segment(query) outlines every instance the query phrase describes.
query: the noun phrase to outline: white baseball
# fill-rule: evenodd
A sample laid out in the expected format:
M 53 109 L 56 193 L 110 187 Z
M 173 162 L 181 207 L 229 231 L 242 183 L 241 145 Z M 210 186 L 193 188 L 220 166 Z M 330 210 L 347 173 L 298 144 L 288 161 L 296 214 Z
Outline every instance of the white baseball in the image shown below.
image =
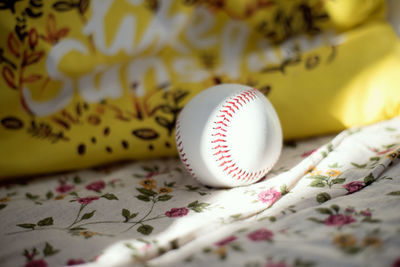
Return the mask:
M 256 89 L 238 84 L 222 84 L 210 88 L 200 93 L 187 103 L 179 115 L 176 127 L 176 143 L 180 158 L 188 171 L 201 183 L 215 187 L 232 187 L 250 184 L 259 180 L 271 169 L 278 159 L 282 148 L 282 131 L 278 117 L 272 105 L 264 95 Z

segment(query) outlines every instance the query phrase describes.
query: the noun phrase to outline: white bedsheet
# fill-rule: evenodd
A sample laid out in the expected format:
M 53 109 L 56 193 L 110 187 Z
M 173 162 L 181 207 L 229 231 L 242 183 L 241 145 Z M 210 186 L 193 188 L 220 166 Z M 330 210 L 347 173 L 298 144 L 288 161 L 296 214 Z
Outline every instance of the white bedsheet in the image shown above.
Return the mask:
M 201 186 L 187 174 L 178 159 L 170 159 L 133 162 L 95 170 L 85 170 L 38 178 L 19 184 L 6 184 L 0 187 L 0 247 L 0 266 L 59 266 L 84 262 L 89 266 L 129 266 L 133 265 L 168 266 L 327 266 L 400 266 L 400 166 L 399 162 L 400 118 L 390 120 L 366 127 L 350 129 L 336 136 L 319 137 L 300 141 L 286 145 L 278 163 L 264 181 L 249 186 L 230 189 L 214 189 Z

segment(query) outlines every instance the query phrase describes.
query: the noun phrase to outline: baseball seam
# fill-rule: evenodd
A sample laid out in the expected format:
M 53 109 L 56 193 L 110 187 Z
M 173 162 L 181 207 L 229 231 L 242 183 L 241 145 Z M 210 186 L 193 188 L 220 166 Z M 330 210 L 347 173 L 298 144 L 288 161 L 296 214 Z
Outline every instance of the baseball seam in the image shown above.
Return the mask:
M 176 125 L 176 131 L 175 135 L 178 152 L 183 163 L 188 172 L 195 178 L 196 178 L 196 176 L 190 164 L 189 160 L 186 156 L 186 154 L 184 151 L 183 140 L 182 142 L 181 134 L 180 121 L 178 117 Z
M 252 172 L 242 169 L 238 163 L 233 161 L 230 151 L 230 147 L 227 141 L 228 131 L 230 124 L 236 114 L 246 105 L 258 98 L 257 89 L 248 89 L 237 94 L 226 100 L 218 114 L 216 116 L 217 120 L 214 121 L 215 127 L 211 128 L 214 130 L 211 133 L 212 138 L 211 143 L 214 151 L 212 155 L 216 158 L 217 166 L 224 169 L 221 170 L 233 178 L 247 182 L 263 176 L 269 171 L 270 167 L 261 170 L 257 172 Z

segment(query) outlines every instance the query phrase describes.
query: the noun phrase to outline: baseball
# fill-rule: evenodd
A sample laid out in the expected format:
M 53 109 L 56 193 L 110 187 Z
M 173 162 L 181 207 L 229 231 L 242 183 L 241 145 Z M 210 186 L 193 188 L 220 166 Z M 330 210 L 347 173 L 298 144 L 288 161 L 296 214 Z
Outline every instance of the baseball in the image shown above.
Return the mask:
M 271 169 L 278 159 L 282 148 L 282 132 L 279 119 L 272 105 L 266 97 L 256 89 L 238 84 L 222 84 L 210 88 L 200 93 L 188 102 L 178 116 L 176 127 L 176 143 L 180 158 L 188 171 L 200 182 L 206 185 L 216 187 L 232 187 L 250 184 L 259 180 Z

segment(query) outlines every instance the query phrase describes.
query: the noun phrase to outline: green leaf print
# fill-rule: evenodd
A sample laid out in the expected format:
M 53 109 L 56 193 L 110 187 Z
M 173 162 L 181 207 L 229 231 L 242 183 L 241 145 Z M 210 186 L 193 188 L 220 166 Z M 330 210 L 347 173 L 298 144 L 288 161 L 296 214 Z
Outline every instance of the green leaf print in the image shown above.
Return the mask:
M 316 197 L 316 201 L 321 204 L 322 203 L 323 203 L 331 199 L 331 196 L 326 192 L 322 192 L 324 193 L 319 193 Z
M 364 178 L 364 183 L 366 186 L 372 184 L 375 180 L 375 179 L 372 174 L 371 172 L 369 175 Z
M 314 217 L 311 217 L 307 219 L 309 220 L 316 223 L 324 223 L 324 221 Z
M 140 195 L 136 196 L 136 198 L 142 201 L 149 202 L 150 201 L 150 197 L 145 195 Z
M 48 200 L 52 198 L 53 198 L 54 195 L 52 191 L 48 191 L 46 195 L 46 199 Z
M 174 196 L 170 195 L 165 194 L 165 195 L 158 196 L 157 199 L 159 201 L 167 201 L 169 200 Z
M 170 242 L 171 249 L 175 250 L 173 249 L 178 249 L 180 247 L 178 241 L 178 239 L 175 239 L 171 241 Z
M 122 209 L 122 216 L 125 217 L 126 220 L 128 220 L 130 216 L 130 211 L 126 209 Z
M 175 182 L 169 182 L 171 183 L 164 182 L 164 185 L 167 187 L 175 187 L 173 186 L 177 183 Z
M 310 185 L 312 187 L 320 187 L 320 188 L 325 186 L 325 183 L 320 180 L 315 180 L 311 182 Z
M 147 166 L 142 166 L 142 169 L 147 172 L 153 172 L 157 170 Z
M 378 219 L 374 219 L 369 217 L 365 217 L 362 221 L 362 222 L 373 223 L 378 223 L 382 221 Z
M 194 211 L 200 213 L 198 212 L 203 212 L 204 209 L 210 205 L 211 204 L 205 203 L 199 203 L 197 200 L 193 202 L 188 205 L 188 208 Z
M 131 219 L 137 216 L 138 214 L 139 213 L 134 213 L 130 215 L 129 218 L 130 219 Z
M 157 195 L 157 192 L 154 192 L 154 191 L 150 189 L 140 188 L 136 188 L 137 190 L 138 191 L 144 195 L 148 196 L 152 196 Z
M 311 175 L 313 176 L 308 176 L 307 179 L 312 179 L 319 180 L 323 181 L 321 180 L 328 180 L 329 177 L 324 175 Z
M 82 179 L 77 175 L 73 178 L 73 182 L 76 184 L 81 184 L 82 183 Z
M 104 195 L 102 195 L 102 197 L 107 199 L 108 200 L 119 200 L 114 194 L 108 193 Z
M 386 195 L 395 196 L 400 196 L 400 191 L 395 191 L 391 192 L 386 194 Z
M 354 167 L 363 169 L 364 168 L 368 165 L 366 164 L 358 164 L 351 162 L 351 163 Z
M 195 191 L 199 189 L 199 187 L 192 186 L 190 185 L 186 185 L 186 188 L 190 191 Z
M 337 214 L 339 212 L 340 208 L 338 205 L 334 204 L 332 206 L 331 204 L 331 209 L 333 209 Z
M 131 214 L 129 210 L 126 209 L 122 209 L 122 213 L 121 211 L 122 216 L 125 218 L 125 221 L 123 222 L 127 222 L 131 219 L 137 216 L 138 213 L 135 213 Z
M 81 220 L 86 220 L 92 218 L 90 217 L 94 217 L 93 216 L 96 211 L 96 210 L 91 211 L 93 212 L 85 213 L 81 218 Z
M 341 184 L 347 179 L 343 178 L 334 178 L 336 179 L 332 179 L 332 183 L 335 184 Z
M 43 254 L 45 257 L 53 255 L 59 252 L 61 250 L 55 250 L 50 244 L 46 242 L 45 248 L 43 250 Z
M 240 212 L 239 214 L 235 214 L 230 216 L 231 218 L 236 219 L 240 218 L 242 215 Z
M 288 188 L 286 184 L 284 184 L 280 187 L 280 191 L 281 195 L 282 196 L 288 193 L 289 192 Z
M 343 165 L 339 165 L 336 161 L 335 163 L 327 166 L 330 168 L 337 169 L 337 168 L 341 168 L 342 166 Z
M 17 226 L 23 228 L 27 229 L 31 229 L 33 230 L 35 228 L 36 224 L 26 223 L 22 224 L 17 224 Z
M 331 215 L 334 213 L 328 208 L 316 208 L 316 211 L 322 214 L 327 214 Z
M 26 193 L 25 195 L 28 199 L 33 200 L 35 200 L 39 198 L 39 195 L 34 195 L 30 193 Z
M 148 235 L 151 234 L 152 230 L 153 232 L 153 227 L 150 225 L 142 225 L 136 230 L 139 232 L 144 235 Z
M 233 244 L 232 246 L 231 244 L 231 248 L 236 251 L 241 252 L 244 250 L 240 247 L 241 246 L 237 244 Z
M 385 128 L 387 131 L 396 131 L 396 128 L 390 127 L 389 126 Z
M 297 257 L 293 263 L 293 266 L 298 267 L 311 267 L 315 265 L 316 264 L 312 261 L 308 261 L 298 258 Z
M 53 223 L 53 219 L 52 217 L 48 217 L 46 218 L 45 218 L 41 220 L 36 224 L 39 226 L 48 226 L 53 225 L 54 221 Z
M 82 227 L 75 227 L 68 229 L 71 231 L 75 231 L 86 230 L 86 228 Z

